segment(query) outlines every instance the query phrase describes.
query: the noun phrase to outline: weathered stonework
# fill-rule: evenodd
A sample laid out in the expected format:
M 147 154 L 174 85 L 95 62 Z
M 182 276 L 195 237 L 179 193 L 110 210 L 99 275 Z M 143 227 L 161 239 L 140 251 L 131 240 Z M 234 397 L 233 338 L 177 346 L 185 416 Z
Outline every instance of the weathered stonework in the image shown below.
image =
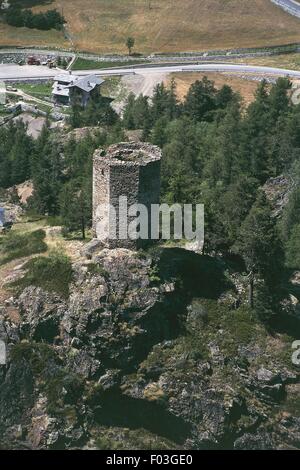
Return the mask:
M 160 174 L 161 152 L 159 147 L 144 143 L 129 142 L 113 145 L 106 150 L 97 150 L 94 155 L 93 174 L 93 226 L 94 236 L 101 240 L 106 247 L 111 248 L 120 248 L 137 249 L 142 247 L 149 241 L 140 239 L 136 240 L 132 240 L 128 238 L 124 239 L 119 239 L 119 231 L 126 225 L 125 229 L 134 218 L 129 216 L 127 222 L 119 218 L 119 197 L 123 196 L 127 197 L 127 203 L 128 207 L 134 204 L 144 204 L 148 209 L 149 216 L 151 204 L 159 204 L 160 186 Z M 109 206 L 112 206 L 116 212 L 117 239 L 113 239 L 108 235 L 110 227 L 114 226 L 114 218 Z M 99 206 L 104 204 L 107 206 L 108 210 L 105 214 L 99 212 Z M 148 233 L 150 234 L 151 227 L 149 218 L 148 229 Z M 106 235 L 101 233 L 105 226 Z M 102 226 L 102 230 L 98 229 Z

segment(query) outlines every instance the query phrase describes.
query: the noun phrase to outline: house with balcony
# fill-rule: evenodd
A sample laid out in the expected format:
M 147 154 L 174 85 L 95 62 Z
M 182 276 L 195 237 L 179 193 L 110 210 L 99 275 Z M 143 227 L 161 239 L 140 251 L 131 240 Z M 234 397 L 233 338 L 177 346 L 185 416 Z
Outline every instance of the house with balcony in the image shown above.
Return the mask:
M 85 108 L 92 97 L 100 94 L 100 87 L 105 81 L 95 75 L 91 75 L 83 77 L 76 76 L 71 73 L 67 74 L 62 74 L 58 75 L 54 78 L 54 82 L 52 92 L 53 101 L 57 104 L 66 105 L 77 105 L 83 108 Z

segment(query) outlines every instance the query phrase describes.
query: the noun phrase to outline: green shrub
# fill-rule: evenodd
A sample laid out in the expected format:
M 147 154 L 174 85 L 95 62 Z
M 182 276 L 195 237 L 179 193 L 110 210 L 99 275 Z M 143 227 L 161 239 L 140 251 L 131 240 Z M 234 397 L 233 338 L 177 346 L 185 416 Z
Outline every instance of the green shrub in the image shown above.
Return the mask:
M 300 267 L 300 224 L 294 226 L 291 232 L 291 236 L 286 244 L 286 262 L 288 267 L 294 269 L 299 269 Z
M 205 357 L 206 345 L 215 335 L 216 331 L 220 331 L 218 344 L 222 352 L 230 356 L 234 356 L 237 352 L 239 345 L 246 345 L 259 336 L 259 322 L 252 311 L 244 306 L 237 309 L 231 309 L 213 300 L 195 299 L 192 304 L 193 316 L 187 321 L 187 332 L 186 341 L 192 351 Z
M 283 410 L 293 415 L 293 416 L 300 417 L 300 397 L 296 388 L 294 390 L 291 386 L 289 392 L 290 393 L 288 393 L 282 408 L 283 408 Z
M 248 344 L 253 338 L 256 332 L 256 323 L 255 319 L 251 310 L 245 307 L 240 307 L 239 309 L 230 311 L 228 315 L 227 324 L 228 329 L 230 334 L 238 344 Z M 226 323 L 224 326 L 226 327 Z
M 82 396 L 84 388 L 84 383 L 81 377 L 63 368 L 60 360 L 54 349 L 50 346 L 43 343 L 35 343 L 25 342 L 14 345 L 11 350 L 11 360 L 16 363 L 20 363 L 22 361 L 26 361 L 29 365 L 35 378 L 42 390 L 47 395 L 47 411 L 52 414 L 59 415 L 67 415 L 70 417 L 74 414 L 74 410 L 71 405 L 77 402 Z
M 23 360 L 27 361 L 30 365 L 34 374 L 37 375 L 41 375 L 49 365 L 49 362 L 56 362 L 56 355 L 52 348 L 48 345 L 41 343 L 33 343 L 25 342 L 23 343 L 19 343 L 13 346 L 10 353 L 12 362 L 19 362 Z
M 93 275 L 100 275 L 104 277 L 107 277 L 108 273 L 107 272 L 102 265 L 93 263 L 88 265 L 88 272 Z
M 35 231 L 27 233 L 20 234 L 13 231 L 6 235 L 0 238 L 0 264 L 6 263 L 14 259 L 25 257 L 35 254 L 41 253 L 47 251 L 47 246 L 44 240 L 46 235 L 43 230 L 40 229 Z
M 61 216 L 49 216 L 47 219 L 47 224 L 52 227 L 55 226 L 61 226 L 63 225 L 63 221 Z
M 27 271 L 23 278 L 12 283 L 12 287 L 15 287 L 19 289 L 24 289 L 24 288 L 32 285 L 43 289 L 50 292 L 54 292 L 63 297 L 67 298 L 69 294 L 69 286 L 73 278 L 73 273 L 71 261 L 67 256 L 58 252 L 54 252 L 48 256 L 50 257 L 40 257 L 33 259 L 26 263 L 25 268 Z

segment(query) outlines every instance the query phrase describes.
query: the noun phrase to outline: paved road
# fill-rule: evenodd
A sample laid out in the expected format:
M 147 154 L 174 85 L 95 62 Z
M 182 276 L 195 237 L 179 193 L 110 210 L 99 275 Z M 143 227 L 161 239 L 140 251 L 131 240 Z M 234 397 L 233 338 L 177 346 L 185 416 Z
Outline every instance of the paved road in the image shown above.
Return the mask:
M 292 15 L 300 18 L 300 4 L 294 0 L 271 0 L 272 2 L 273 3 L 277 5 Z
M 272 67 L 235 64 L 227 64 L 213 63 L 211 64 L 183 65 L 157 66 L 143 66 L 136 68 L 117 68 L 80 71 L 73 71 L 74 75 L 81 76 L 85 76 L 91 74 L 101 75 L 102 77 L 116 75 L 141 74 L 145 75 L 150 74 L 166 74 L 174 72 L 190 72 L 194 71 L 205 72 L 227 72 L 239 74 L 249 73 L 261 76 L 287 76 L 300 78 L 300 71 L 296 71 Z M 32 80 L 43 79 L 52 79 L 59 71 L 41 66 L 24 66 L 0 64 L 0 81 Z

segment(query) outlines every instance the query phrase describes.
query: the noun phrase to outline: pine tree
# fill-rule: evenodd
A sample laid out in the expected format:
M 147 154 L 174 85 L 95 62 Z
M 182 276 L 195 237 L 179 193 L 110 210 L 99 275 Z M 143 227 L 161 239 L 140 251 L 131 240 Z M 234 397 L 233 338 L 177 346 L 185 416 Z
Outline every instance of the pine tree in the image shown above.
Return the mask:
M 267 288 L 274 292 L 279 290 L 280 280 L 283 267 L 283 249 L 277 232 L 276 221 L 272 216 L 270 204 L 268 202 L 264 193 L 260 193 L 248 216 L 242 224 L 239 236 L 234 248 L 234 251 L 242 256 L 246 266 L 249 278 L 249 304 L 253 309 L 254 305 L 254 284 L 256 275 L 263 280 Z
M 249 105 L 246 116 L 243 122 L 243 126 L 241 140 L 240 171 L 248 175 L 257 179 L 263 184 L 269 176 L 268 171 L 269 162 L 268 161 L 268 145 L 271 131 L 270 116 L 270 105 L 266 81 L 262 81 L 259 85 L 255 97 L 255 101 Z
M 176 87 L 176 82 L 174 78 L 171 79 L 170 89 L 168 90 L 167 111 L 167 116 L 169 120 L 171 120 L 175 119 L 179 116 L 180 112 L 180 108 L 177 97 L 176 91 L 177 85 Z
M 72 179 L 69 183 L 65 184 L 60 194 L 60 211 L 65 228 L 69 231 L 75 231 L 80 230 L 82 235 L 82 239 L 86 239 L 86 229 L 89 224 L 90 226 L 91 218 L 91 193 L 88 189 L 87 182 L 80 178 L 76 180 Z
M 155 87 L 152 99 L 152 118 L 154 122 L 161 118 L 162 117 L 167 115 L 168 111 L 169 93 L 167 89 L 163 83 L 160 83 Z
M 238 237 L 241 225 L 247 216 L 255 201 L 258 184 L 257 180 L 241 175 L 236 181 L 226 188 L 225 192 L 220 196 L 219 194 L 217 204 L 218 207 L 217 211 L 223 234 L 224 244 L 229 248 L 232 246 Z
M 131 130 L 135 129 L 135 95 L 132 93 L 130 93 L 127 98 L 125 107 L 123 113 L 123 123 L 125 128 Z
M 135 43 L 135 39 L 132 37 L 128 37 L 126 41 L 126 45 L 128 49 L 129 55 L 131 55 L 133 47 L 134 47 Z
M 269 97 L 270 111 L 269 109 L 270 121 L 270 125 L 274 126 L 280 117 L 285 115 L 289 110 L 290 99 L 289 98 L 288 93 L 291 88 L 292 84 L 288 78 L 280 77 L 276 82 L 276 84 L 271 88 Z
M 189 90 L 185 100 L 184 107 L 185 113 L 193 119 L 198 121 L 205 120 L 212 120 L 212 113 L 216 108 L 216 90 L 213 82 L 204 77 L 201 81 L 197 80 L 194 84 L 192 84 Z
M 215 150 L 208 161 L 204 171 L 207 178 L 214 184 L 221 182 L 226 186 L 234 182 L 235 178 L 239 175 L 240 153 L 241 127 L 241 121 L 240 108 L 238 103 L 233 103 L 230 107 L 229 105 L 220 124 L 216 127 L 215 144 Z
M 289 202 L 285 208 L 280 226 L 281 226 L 281 231 L 283 240 L 286 241 L 288 240 L 290 236 L 294 226 L 300 224 L 300 188 L 296 187 L 289 197 Z
M 292 269 L 300 269 L 300 223 L 298 224 L 293 226 L 288 240 L 286 244 L 286 256 L 287 266 Z
M 59 213 L 59 193 L 64 179 L 63 168 L 63 164 L 59 149 L 53 142 L 47 142 L 42 152 L 36 160 L 34 165 L 33 176 L 34 192 L 32 198 L 32 204 L 34 208 L 39 214 L 58 215 Z
M 221 88 L 221 89 L 217 91 L 216 96 L 216 107 L 219 109 L 226 109 L 227 106 L 240 101 L 241 100 L 240 96 L 236 93 L 234 93 L 233 89 L 229 86 L 225 84 Z
M 83 124 L 82 119 L 82 118 L 79 106 L 75 105 L 76 106 L 72 106 L 71 114 L 70 115 L 69 122 L 73 129 L 78 128 Z

